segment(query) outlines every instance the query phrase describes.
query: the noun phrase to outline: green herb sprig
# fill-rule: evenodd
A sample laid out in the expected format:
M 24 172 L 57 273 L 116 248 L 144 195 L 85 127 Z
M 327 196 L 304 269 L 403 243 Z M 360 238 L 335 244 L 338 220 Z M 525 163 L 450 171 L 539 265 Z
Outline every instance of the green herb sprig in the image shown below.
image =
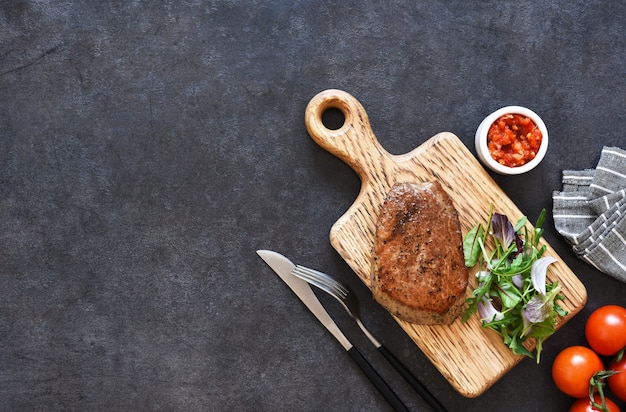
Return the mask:
M 519 219 L 514 226 L 504 214 L 494 213 L 492 204 L 487 222 L 477 224 L 464 236 L 463 247 L 466 267 L 480 266 L 477 273 L 478 285 L 466 302 L 467 307 L 463 315 L 463 321 L 467 321 L 472 314 L 479 313 L 483 327 L 491 328 L 501 335 L 505 344 L 516 354 L 535 357 L 523 344 L 528 338 L 534 338 L 536 342 L 536 359 L 539 364 L 544 340 L 554 333 L 558 316 L 564 316 L 568 313 L 556 302 L 564 299 L 558 281 L 546 284 L 546 273 L 549 265 L 557 260 L 552 257 L 543 257 L 547 245 L 540 246 L 546 212 L 542 210 L 532 232 L 526 226 L 528 220 L 526 216 Z M 492 240 L 493 246 L 492 250 L 488 250 L 488 237 Z

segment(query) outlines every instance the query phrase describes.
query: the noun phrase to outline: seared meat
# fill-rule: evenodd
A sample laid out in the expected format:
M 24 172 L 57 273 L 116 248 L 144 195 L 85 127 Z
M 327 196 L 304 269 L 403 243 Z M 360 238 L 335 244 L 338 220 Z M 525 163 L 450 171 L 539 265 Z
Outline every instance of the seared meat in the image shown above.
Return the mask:
M 393 186 L 384 203 L 377 222 L 372 264 L 373 286 L 374 297 L 379 303 L 396 316 L 408 322 L 420 324 L 450 324 L 462 313 L 468 282 L 468 271 L 464 263 L 460 225 L 457 213 L 449 197 L 438 181 L 420 184 L 400 183 Z

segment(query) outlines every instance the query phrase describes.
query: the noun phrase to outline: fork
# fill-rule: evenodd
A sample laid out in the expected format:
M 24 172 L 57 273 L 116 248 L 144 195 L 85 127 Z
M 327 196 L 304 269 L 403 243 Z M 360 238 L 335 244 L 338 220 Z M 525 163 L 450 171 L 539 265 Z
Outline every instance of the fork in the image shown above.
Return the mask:
M 346 285 L 326 274 L 322 272 L 309 268 L 300 265 L 296 265 L 291 274 L 304 280 L 329 294 L 342 304 L 344 308 L 355 321 L 364 334 L 377 349 L 418 393 L 436 412 L 447 412 L 446 408 L 435 398 L 422 382 L 420 382 L 406 366 L 371 334 L 360 319 L 360 311 L 358 298 L 354 292 Z

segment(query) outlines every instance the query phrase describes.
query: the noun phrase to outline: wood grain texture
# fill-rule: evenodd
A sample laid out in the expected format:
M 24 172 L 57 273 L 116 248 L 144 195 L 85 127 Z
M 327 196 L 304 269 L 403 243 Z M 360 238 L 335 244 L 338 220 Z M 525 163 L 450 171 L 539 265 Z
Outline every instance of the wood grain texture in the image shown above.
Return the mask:
M 318 94 L 309 102 L 305 114 L 305 123 L 310 136 L 323 148 L 343 160 L 359 175 L 362 185 L 356 200 L 331 228 L 330 243 L 367 286 L 371 288 L 371 256 L 375 233 L 375 225 L 385 197 L 396 182 L 418 182 L 438 180 L 449 194 L 458 212 L 463 235 L 477 222 L 486 220 L 491 203 L 498 212 L 505 214 L 514 222 L 524 215 L 493 180 L 462 142 L 452 133 L 440 133 L 405 155 L 392 155 L 382 148 L 372 130 L 365 109 L 352 95 L 339 90 L 327 90 Z M 427 326 L 411 324 L 395 319 L 457 391 L 467 397 L 479 396 L 521 360 L 521 356 L 515 356 L 494 331 L 481 328 L 479 319 L 477 314 L 464 324 L 459 318 L 450 326 Z M 569 313 L 558 321 L 557 330 L 583 308 L 587 299 L 586 288 L 547 242 L 546 256 L 554 256 L 559 261 L 551 265 L 548 274 L 548 281 L 559 280 L 565 299 L 561 304 Z M 322 115 L 329 109 L 339 109 L 344 117 L 344 124 L 337 130 L 328 129 L 322 122 Z M 471 269 L 467 295 L 476 287 L 475 269 Z M 532 350 L 536 344 L 530 340 L 526 346 Z

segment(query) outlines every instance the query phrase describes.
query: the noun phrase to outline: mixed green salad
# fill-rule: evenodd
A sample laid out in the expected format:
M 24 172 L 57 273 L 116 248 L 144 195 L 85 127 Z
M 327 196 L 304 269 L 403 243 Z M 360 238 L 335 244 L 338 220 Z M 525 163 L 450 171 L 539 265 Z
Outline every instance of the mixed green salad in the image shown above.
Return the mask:
M 546 249 L 545 245 L 540 246 L 546 212 L 542 210 L 532 232 L 527 227 L 528 218 L 524 216 L 513 225 L 505 214 L 494 213 L 492 205 L 487 222 L 477 224 L 465 235 L 463 245 L 466 267 L 479 266 L 476 275 L 479 284 L 467 300 L 467 307 L 463 315 L 463 322 L 478 311 L 483 326 L 494 330 L 501 335 L 505 344 L 516 354 L 535 358 L 539 364 L 543 341 L 554 333 L 558 316 L 564 316 L 568 313 L 557 303 L 564 298 L 558 281 L 546 283 L 546 275 L 550 264 L 557 262 L 553 256 L 543 256 Z M 530 337 L 536 340 L 535 355 L 522 344 Z

